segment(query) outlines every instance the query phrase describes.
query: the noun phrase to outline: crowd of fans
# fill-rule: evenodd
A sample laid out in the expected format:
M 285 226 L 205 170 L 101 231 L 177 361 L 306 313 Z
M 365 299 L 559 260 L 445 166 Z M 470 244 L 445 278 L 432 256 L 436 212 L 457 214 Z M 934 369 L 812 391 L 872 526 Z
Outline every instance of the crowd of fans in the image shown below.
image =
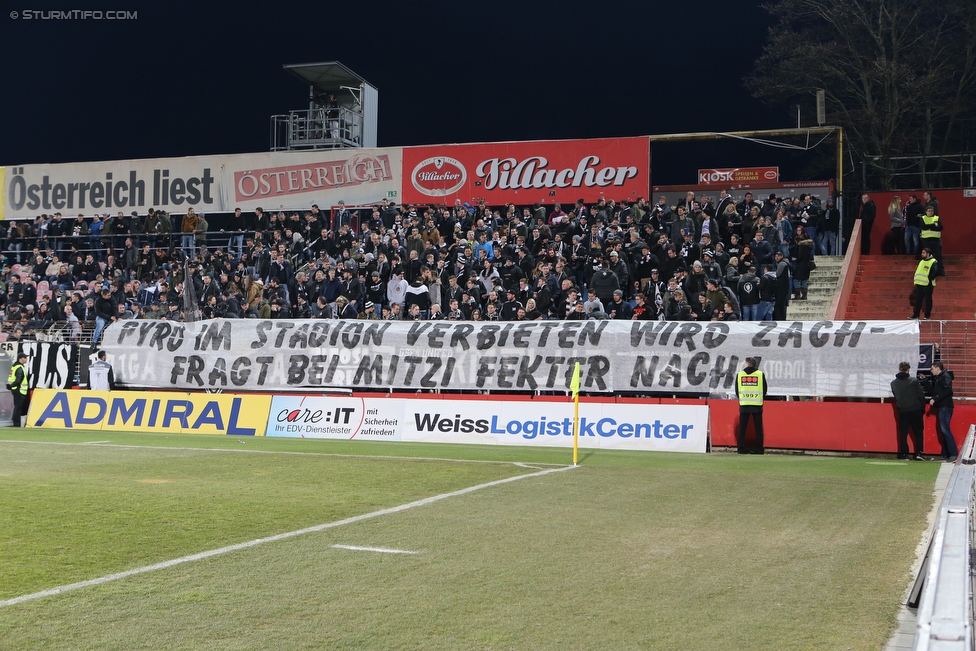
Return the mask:
M 92 323 L 95 342 L 106 324 L 121 319 L 269 318 L 420 319 L 503 321 L 551 319 L 734 320 L 783 319 L 790 299 L 805 299 L 811 264 L 816 254 L 836 254 L 836 234 L 840 216 L 830 199 L 823 205 L 812 195 L 780 201 L 773 193 L 759 202 L 749 192 L 737 200 L 723 190 L 716 199 L 690 193 L 671 206 L 663 196 L 656 203 L 603 200 L 593 204 L 488 207 L 458 202 L 451 206 L 399 206 L 385 200 L 369 209 L 322 211 L 316 206 L 303 213 L 242 212 L 214 217 L 215 225 L 192 209 L 179 216 L 162 211 L 65 219 L 59 214 L 9 223 L 2 234 L 0 306 L 11 337 L 25 337 L 56 324 L 77 340 L 85 323 Z

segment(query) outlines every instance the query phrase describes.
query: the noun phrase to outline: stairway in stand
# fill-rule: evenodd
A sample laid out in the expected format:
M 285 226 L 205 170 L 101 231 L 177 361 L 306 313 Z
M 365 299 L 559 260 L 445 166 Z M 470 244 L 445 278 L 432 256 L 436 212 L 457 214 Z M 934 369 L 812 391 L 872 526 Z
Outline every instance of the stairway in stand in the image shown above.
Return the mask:
M 806 300 L 790 300 L 787 312 L 787 319 L 793 321 L 817 321 L 829 318 L 830 307 L 837 287 L 837 282 L 844 259 L 844 256 L 822 256 L 818 255 L 815 259 L 817 268 L 811 272 L 808 282 L 808 292 Z
M 920 342 L 936 344 L 941 359 L 955 374 L 953 387 L 956 398 L 976 398 L 976 356 L 972 351 L 976 350 L 976 329 L 973 321 L 976 310 L 976 255 L 949 254 L 945 256 L 947 278 L 938 278 L 933 296 L 932 320 L 920 322 Z M 875 255 L 861 257 L 856 274 L 855 284 L 846 309 L 845 319 L 905 320 L 913 313 L 908 297 L 913 291 L 913 277 L 918 261 L 913 256 Z
M 914 290 L 913 277 L 918 261 L 914 256 L 902 255 L 872 255 L 861 256 L 853 289 L 845 313 L 847 319 L 904 320 L 913 313 L 908 297 Z M 933 296 L 932 320 L 973 320 L 976 313 L 976 255 L 950 255 L 945 256 L 945 268 L 949 278 L 938 278 Z

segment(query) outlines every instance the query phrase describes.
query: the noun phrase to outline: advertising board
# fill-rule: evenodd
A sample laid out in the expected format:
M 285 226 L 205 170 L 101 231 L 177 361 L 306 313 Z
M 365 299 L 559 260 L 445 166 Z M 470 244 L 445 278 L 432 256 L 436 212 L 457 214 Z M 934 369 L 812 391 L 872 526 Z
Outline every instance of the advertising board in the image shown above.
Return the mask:
M 17 165 L 0 168 L 2 214 L 5 219 L 31 219 L 43 213 L 61 212 L 64 216 L 89 215 L 96 213 L 137 212 L 144 215 L 150 207 L 181 215 L 191 206 L 198 212 L 229 212 L 239 207 L 248 212 L 259 206 L 268 210 L 304 210 L 316 203 L 324 209 L 342 200 L 351 205 L 377 203 L 383 198 L 397 196 L 401 185 L 401 148 L 298 152 L 294 151 L 59 164 Z
M 272 401 L 266 436 L 287 437 L 507 445 L 573 447 L 573 406 L 571 402 L 545 402 L 526 400 L 452 400 L 294 396 L 276 396 Z M 706 452 L 708 424 L 708 406 L 581 403 L 580 407 L 579 442 L 581 448 Z
M 33 392 L 26 426 L 51 429 L 78 429 L 114 431 L 160 432 L 249 436 L 263 436 L 267 419 L 271 396 L 242 396 L 229 394 L 93 391 L 38 389 Z
M 406 147 L 403 151 L 403 201 L 407 203 L 452 203 L 456 198 L 466 203 L 481 200 L 492 206 L 512 202 L 522 205 L 560 202 L 568 208 L 578 199 L 593 203 L 600 198 L 636 200 L 637 196 L 646 196 L 649 182 L 649 139 L 644 137 L 578 140 L 513 142 Z

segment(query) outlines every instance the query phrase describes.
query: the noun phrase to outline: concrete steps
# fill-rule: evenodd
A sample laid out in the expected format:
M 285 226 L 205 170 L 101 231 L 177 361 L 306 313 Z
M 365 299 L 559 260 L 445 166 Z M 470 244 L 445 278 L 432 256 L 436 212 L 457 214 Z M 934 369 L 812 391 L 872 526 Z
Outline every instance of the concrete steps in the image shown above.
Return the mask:
M 817 268 L 811 272 L 808 284 L 807 300 L 791 300 L 787 312 L 788 320 L 811 321 L 822 320 L 828 318 L 830 309 L 843 261 L 843 256 L 817 256 L 815 260 Z
M 869 319 L 906 319 L 913 311 L 908 299 L 913 292 L 913 274 L 918 262 L 914 256 L 862 256 L 845 314 L 848 318 Z M 976 318 L 976 255 L 945 255 L 944 262 L 948 277 L 938 279 L 934 290 L 932 318 L 942 320 L 971 320 Z

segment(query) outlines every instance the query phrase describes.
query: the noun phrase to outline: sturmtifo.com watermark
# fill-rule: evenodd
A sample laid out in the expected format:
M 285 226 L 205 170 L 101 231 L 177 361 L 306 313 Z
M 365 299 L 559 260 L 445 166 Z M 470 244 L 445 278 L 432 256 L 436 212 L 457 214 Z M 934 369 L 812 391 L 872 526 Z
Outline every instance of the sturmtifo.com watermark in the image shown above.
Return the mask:
M 129 21 L 138 20 L 138 11 L 118 10 L 36 10 L 25 9 L 20 11 L 14 10 L 9 12 L 10 19 L 17 20 L 77 21 L 82 20 L 116 20 Z

